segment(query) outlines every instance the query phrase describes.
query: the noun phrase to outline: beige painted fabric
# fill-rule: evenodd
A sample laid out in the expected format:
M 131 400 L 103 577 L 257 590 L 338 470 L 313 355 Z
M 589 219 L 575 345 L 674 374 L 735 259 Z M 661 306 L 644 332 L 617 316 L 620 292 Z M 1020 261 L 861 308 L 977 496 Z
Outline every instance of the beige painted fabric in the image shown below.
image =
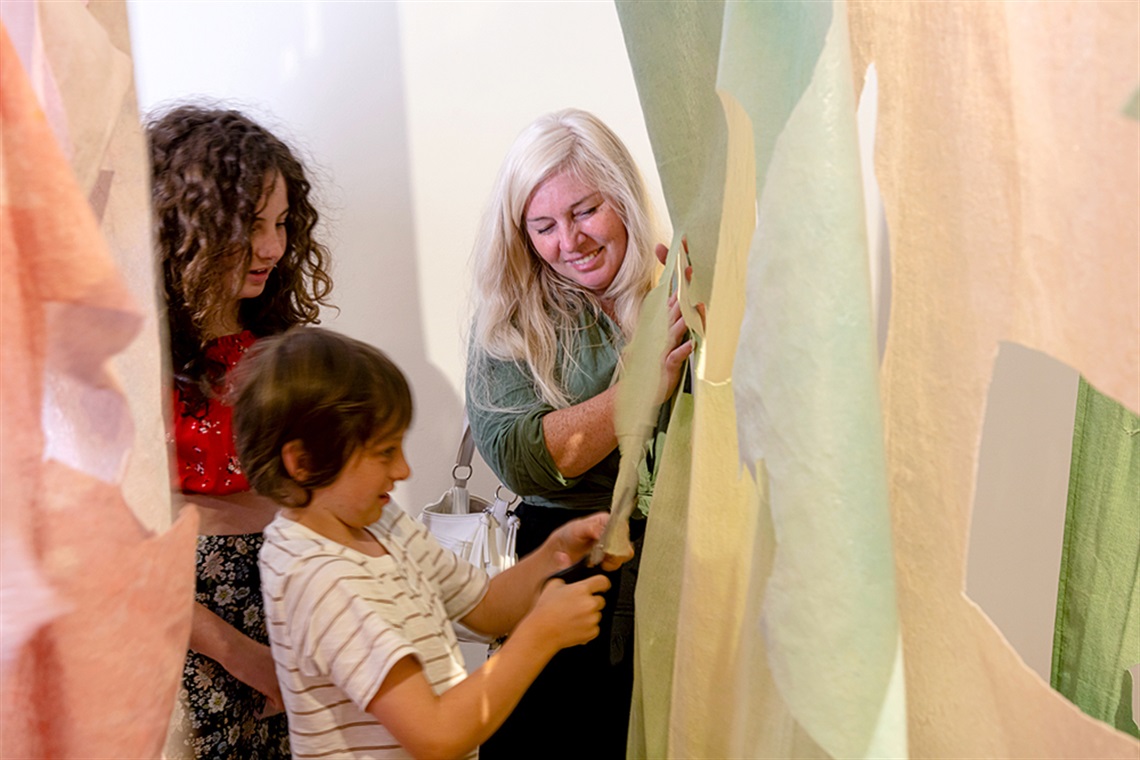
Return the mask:
M 876 167 L 890 232 L 893 286 L 889 334 L 882 376 L 891 496 L 905 654 L 912 755 L 926 757 L 1138 757 L 1140 743 L 1082 715 L 1025 666 L 985 615 L 964 594 L 966 548 L 986 393 L 1000 341 L 1016 342 L 1047 353 L 1080 371 L 1098 388 L 1133 410 L 1140 408 L 1140 252 L 1137 220 L 1140 207 L 1140 131 L 1120 113 L 1136 88 L 1140 29 L 1140 3 L 1078 2 L 1036 3 L 851 3 L 850 15 L 856 73 L 874 61 L 880 78 Z
M 142 318 L 138 338 L 113 359 L 113 367 L 122 383 L 134 425 L 129 457 L 122 463 L 122 490 L 127 503 L 148 528 L 162 530 L 171 523 L 170 451 L 165 430 L 169 400 L 162 372 L 165 353 L 161 339 L 164 329 L 158 318 L 159 272 L 151 241 L 149 161 L 136 103 L 125 2 L 106 1 L 95 3 L 36 2 L 45 57 L 39 96 L 42 103 L 47 89 L 59 92 L 63 124 L 55 130 L 68 136 L 72 168 L 99 221 L 107 244 Z
M 124 502 L 119 481 L 133 436 L 127 404 L 108 362 L 138 335 L 141 318 L 104 242 L 87 193 L 63 153 L 5 29 L 0 35 L 0 246 L 0 305 L 3 431 L 0 535 L 4 548 L 0 578 L 0 642 L 4 651 L 0 707 L 0 756 L 16 758 L 156 757 L 161 747 L 189 635 L 196 519 L 191 510 L 162 536 L 149 535 Z M 39 34 L 38 25 L 21 25 L 21 33 Z M 47 49 L 41 39 L 23 49 Z M 46 71 L 33 70 L 42 83 Z M 35 618 L 21 616 L 32 608 Z

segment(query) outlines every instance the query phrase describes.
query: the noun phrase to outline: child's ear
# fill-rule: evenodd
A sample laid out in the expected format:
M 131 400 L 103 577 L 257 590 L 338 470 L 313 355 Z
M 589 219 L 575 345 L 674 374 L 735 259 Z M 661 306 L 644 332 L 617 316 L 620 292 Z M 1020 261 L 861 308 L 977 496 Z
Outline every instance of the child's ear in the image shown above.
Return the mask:
M 294 439 L 284 444 L 280 453 L 286 470 L 291 478 L 298 483 L 306 482 L 310 473 L 309 455 L 300 439 Z

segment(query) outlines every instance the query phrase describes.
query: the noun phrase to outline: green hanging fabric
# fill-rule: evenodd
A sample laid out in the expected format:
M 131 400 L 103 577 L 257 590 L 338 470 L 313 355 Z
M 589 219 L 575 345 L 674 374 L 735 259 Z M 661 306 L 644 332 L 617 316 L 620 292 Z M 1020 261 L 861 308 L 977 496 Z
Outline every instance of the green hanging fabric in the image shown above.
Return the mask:
M 1140 418 L 1113 400 L 1099 393 L 1082 378 L 1079 385 L 1055 627 L 1051 685 L 1090 715 L 1138 738 L 1140 733 L 1131 711 L 1131 676 L 1127 669 L 1140 661 Z

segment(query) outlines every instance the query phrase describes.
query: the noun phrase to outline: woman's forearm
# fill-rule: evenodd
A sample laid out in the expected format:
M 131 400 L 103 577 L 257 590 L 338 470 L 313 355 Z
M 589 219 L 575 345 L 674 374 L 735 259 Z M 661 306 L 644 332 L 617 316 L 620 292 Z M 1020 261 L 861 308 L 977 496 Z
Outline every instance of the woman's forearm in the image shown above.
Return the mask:
M 543 419 L 543 435 L 548 450 L 560 473 L 565 477 L 578 477 L 600 462 L 616 448 L 617 442 L 614 421 L 614 405 L 618 387 L 616 383 L 605 391 L 579 404 L 549 413 Z
M 200 603 L 195 603 L 193 610 L 190 643 L 190 649 L 217 662 L 232 676 L 266 696 L 273 708 L 280 709 L 281 704 L 280 689 L 276 676 L 272 654 L 268 646 L 247 636 Z

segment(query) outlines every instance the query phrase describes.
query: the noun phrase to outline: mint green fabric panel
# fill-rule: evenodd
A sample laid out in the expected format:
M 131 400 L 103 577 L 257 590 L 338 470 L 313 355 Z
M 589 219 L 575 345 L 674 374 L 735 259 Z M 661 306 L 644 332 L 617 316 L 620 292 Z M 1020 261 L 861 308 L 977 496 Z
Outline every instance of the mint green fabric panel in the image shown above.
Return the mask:
M 813 78 L 833 14 L 832 2 L 761 2 L 757 3 L 731 3 L 726 7 L 718 86 L 734 95 L 752 118 L 756 139 L 755 152 L 758 198 L 765 179 L 776 141 Z
M 715 88 L 724 3 L 719 0 L 701 0 L 697 2 L 646 2 L 639 0 L 616 0 L 616 5 L 674 232 L 687 235 L 694 273 L 692 283 L 693 301 L 709 304 L 724 185 L 726 130 L 722 107 Z
M 1140 662 L 1140 418 L 1087 383 L 1082 376 L 1078 394 L 1055 628 L 1051 685 L 1089 714 L 1137 737 L 1140 733 L 1131 713 L 1131 677 L 1126 669 Z
M 741 457 L 746 464 L 762 456 L 769 475 L 769 502 L 778 547 L 756 633 L 767 636 L 770 671 L 794 717 L 834 757 L 905 756 L 907 751 L 905 706 L 878 377 L 877 342 L 874 329 L 846 5 L 839 3 L 738 3 L 727 8 L 719 87 L 737 97 L 754 121 L 757 164 L 758 225 L 748 265 L 745 315 L 733 371 Z
M 668 756 L 669 719 L 672 696 L 678 613 L 686 540 L 686 516 L 690 478 L 690 449 L 694 397 L 686 392 L 677 396 L 670 420 L 651 505 L 652 518 L 647 525 L 636 593 L 635 677 L 627 756 L 631 758 L 663 758 Z

